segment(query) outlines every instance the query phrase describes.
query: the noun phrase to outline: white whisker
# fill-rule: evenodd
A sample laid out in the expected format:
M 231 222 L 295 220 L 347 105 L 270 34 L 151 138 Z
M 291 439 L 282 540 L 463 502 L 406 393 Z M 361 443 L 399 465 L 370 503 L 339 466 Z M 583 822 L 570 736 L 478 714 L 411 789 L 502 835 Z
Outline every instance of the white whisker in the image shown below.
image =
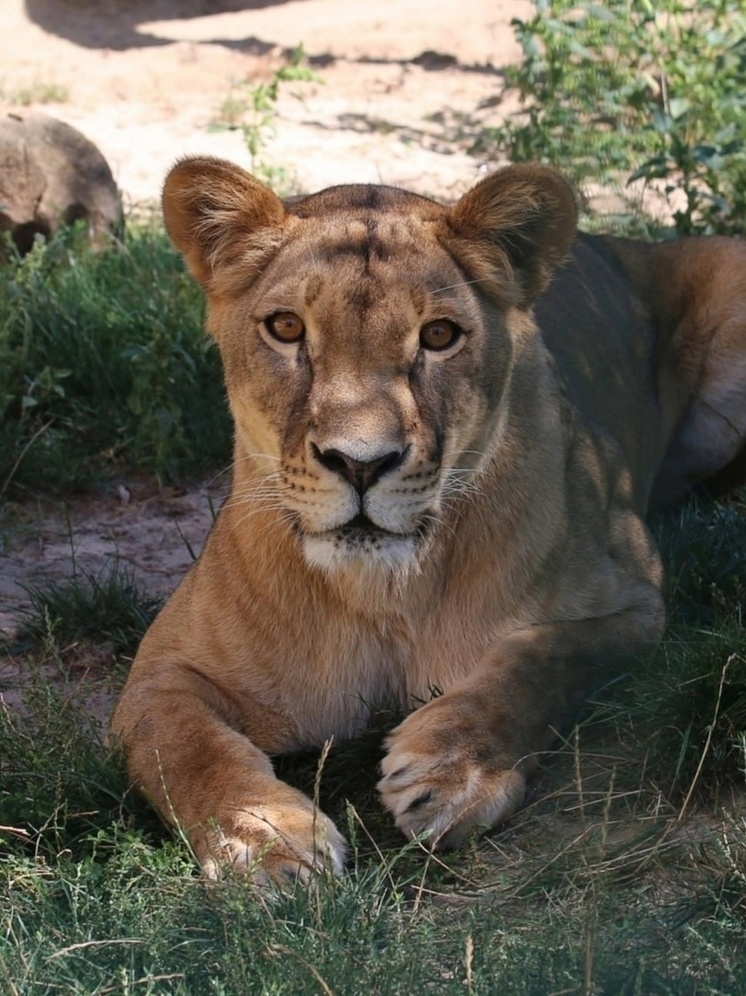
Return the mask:
M 426 513 L 421 516 L 422 522 L 432 523 L 434 527 L 444 529 L 450 533 L 454 538 L 457 537 L 456 530 L 441 517 L 430 513 Z
M 463 280 L 453 284 L 444 286 L 431 291 L 430 293 L 433 294 L 445 293 L 445 292 L 467 286 L 479 284 L 487 282 L 484 279 L 476 278 L 469 280 Z

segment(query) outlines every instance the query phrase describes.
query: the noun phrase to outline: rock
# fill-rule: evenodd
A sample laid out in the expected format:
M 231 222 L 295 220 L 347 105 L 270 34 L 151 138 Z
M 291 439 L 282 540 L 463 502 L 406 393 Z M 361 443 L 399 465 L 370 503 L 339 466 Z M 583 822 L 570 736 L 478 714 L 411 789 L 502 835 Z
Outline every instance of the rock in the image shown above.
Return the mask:
M 89 239 L 96 244 L 102 244 L 109 233 L 122 231 L 121 197 L 108 164 L 96 146 L 71 126 L 46 115 L 9 113 L 0 119 L 0 233 L 10 230 L 14 244 L 22 254 L 29 251 L 38 232 L 48 238 L 61 227 L 86 218 Z

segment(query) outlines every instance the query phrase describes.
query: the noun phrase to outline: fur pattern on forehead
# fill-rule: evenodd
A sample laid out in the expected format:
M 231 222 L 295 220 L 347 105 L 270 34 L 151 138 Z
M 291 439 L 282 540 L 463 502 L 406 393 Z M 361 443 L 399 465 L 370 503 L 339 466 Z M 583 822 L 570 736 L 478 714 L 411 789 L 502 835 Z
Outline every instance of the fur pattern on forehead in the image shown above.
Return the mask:
M 373 253 L 382 244 L 370 222 L 391 216 L 432 227 L 434 239 L 451 252 L 472 276 L 488 285 L 498 273 L 514 287 L 514 304 L 527 308 L 548 282 L 552 269 L 563 260 L 574 238 L 577 213 L 574 198 L 567 184 L 552 170 L 539 166 L 509 166 L 485 178 L 450 209 L 422 196 L 389 186 L 365 185 L 339 186 L 285 202 L 240 167 L 207 156 L 182 160 L 171 172 L 163 189 L 163 207 L 167 230 L 175 246 L 184 254 L 191 272 L 210 294 L 229 295 L 244 289 L 290 239 L 302 239 L 308 230 L 318 239 L 318 228 L 304 229 L 303 220 L 343 217 L 362 221 L 366 226 L 363 236 Z

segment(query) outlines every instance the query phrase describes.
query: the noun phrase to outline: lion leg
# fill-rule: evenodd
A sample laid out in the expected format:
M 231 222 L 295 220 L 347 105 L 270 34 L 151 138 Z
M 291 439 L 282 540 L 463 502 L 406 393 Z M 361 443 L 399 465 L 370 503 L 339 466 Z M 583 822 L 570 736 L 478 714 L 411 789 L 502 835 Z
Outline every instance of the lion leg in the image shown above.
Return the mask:
M 165 820 L 185 833 L 205 874 L 217 878 L 225 868 L 247 873 L 257 884 L 285 884 L 326 871 L 340 874 L 345 860 L 345 841 L 334 825 L 305 795 L 275 777 L 269 757 L 236 728 L 230 704 L 213 684 L 187 666 L 160 664 L 153 676 L 126 687 L 112 721 L 112 735 L 123 744 L 131 782 L 143 792 Z
M 721 493 L 746 481 L 746 245 L 734 239 L 714 238 L 710 239 L 688 239 L 656 246 L 652 254 L 662 262 L 666 280 L 670 271 L 675 274 L 673 287 L 680 285 L 672 296 L 677 310 L 684 310 L 673 335 L 675 380 L 678 393 L 688 399 L 673 433 L 653 490 L 652 504 L 661 505 L 684 496 L 693 486 L 702 484 L 714 494 Z
M 598 679 L 597 665 L 613 663 L 626 647 L 625 657 L 657 641 L 663 626 L 663 608 L 659 593 L 652 591 L 646 604 L 602 618 L 538 626 L 514 634 L 499 645 L 480 669 L 440 697 L 416 710 L 389 736 L 379 789 L 384 805 L 392 812 L 397 826 L 408 836 L 422 837 L 434 846 L 455 847 L 473 828 L 493 826 L 508 819 L 523 803 L 527 775 L 537 766 L 540 753 L 548 748 L 556 735 L 556 724 L 568 718 Z
M 710 360 L 698 392 L 675 430 L 653 489 L 652 504 L 659 505 L 681 498 L 696 485 L 702 484 L 713 494 L 722 493 L 746 482 L 746 326 L 745 322 L 742 348 Z

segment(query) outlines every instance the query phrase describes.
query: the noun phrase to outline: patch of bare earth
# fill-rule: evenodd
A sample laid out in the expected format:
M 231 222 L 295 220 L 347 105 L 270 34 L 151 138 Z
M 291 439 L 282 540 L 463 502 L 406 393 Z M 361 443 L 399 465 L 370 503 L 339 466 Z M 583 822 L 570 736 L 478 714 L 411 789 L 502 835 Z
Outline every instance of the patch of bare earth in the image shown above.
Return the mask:
M 41 94 L 41 84 L 56 84 L 68 99 L 45 109 L 80 129 L 100 147 L 131 204 L 157 199 L 164 174 L 178 156 L 194 152 L 222 155 L 248 166 L 248 154 L 239 131 L 209 131 L 236 84 L 264 82 L 300 43 L 323 82 L 289 85 L 280 96 L 275 134 L 268 141 L 267 158 L 290 172 L 299 188 L 308 191 L 339 182 L 383 182 L 414 187 L 418 192 L 445 195 L 462 190 L 476 179 L 479 163 L 465 151 L 484 125 L 497 125 L 508 109 L 499 103 L 502 67 L 519 56 L 510 21 L 531 11 L 527 0 L 475 0 L 463 9 L 446 0 L 380 0 L 374 5 L 351 4 L 342 0 L 247 0 L 157 0 L 147 5 L 131 0 L 4 0 L 0 8 L 0 83 L 7 107 L 20 92 Z
M 140 482 L 121 484 L 104 492 L 65 499 L 6 504 L 0 511 L 0 636 L 10 637 L 27 615 L 29 599 L 27 588 L 71 581 L 88 586 L 90 577 L 101 581 L 114 569 L 133 578 L 140 589 L 149 596 L 166 598 L 200 551 L 222 497 L 220 490 L 200 485 L 187 489 L 161 488 Z M 84 695 L 88 709 L 101 720 L 107 716 L 112 704 L 111 666 L 113 657 L 112 647 L 79 644 L 60 648 L 61 657 L 44 661 L 43 676 L 74 699 Z M 25 692 L 38 683 L 39 675 L 23 653 L 0 654 L 0 697 L 10 708 L 19 709 Z

